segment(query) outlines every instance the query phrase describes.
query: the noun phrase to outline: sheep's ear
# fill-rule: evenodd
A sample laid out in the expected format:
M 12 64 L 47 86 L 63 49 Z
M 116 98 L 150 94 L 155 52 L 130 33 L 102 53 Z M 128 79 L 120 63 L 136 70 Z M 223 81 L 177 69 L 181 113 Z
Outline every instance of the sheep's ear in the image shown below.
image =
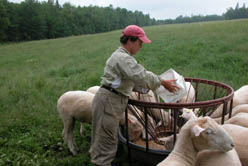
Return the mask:
M 200 125 L 195 125 L 192 129 L 192 131 L 195 136 L 199 136 L 201 132 L 205 130 L 205 129 L 199 126 Z

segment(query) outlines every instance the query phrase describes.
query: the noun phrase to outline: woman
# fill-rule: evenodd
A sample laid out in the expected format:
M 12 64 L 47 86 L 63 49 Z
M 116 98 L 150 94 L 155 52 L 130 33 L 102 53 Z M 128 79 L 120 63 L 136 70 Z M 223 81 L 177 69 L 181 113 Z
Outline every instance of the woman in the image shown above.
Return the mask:
M 119 126 L 119 122 L 127 105 L 128 99 L 135 87 L 139 87 L 147 89 L 155 90 L 161 85 L 162 85 L 171 92 L 175 92 L 178 88 L 175 83 L 175 80 L 161 80 L 160 77 L 151 72 L 146 70 L 142 65 L 138 64 L 133 56 L 137 53 L 142 46 L 143 43 L 151 43 L 151 40 L 148 39 L 144 31 L 141 27 L 134 25 L 129 25 L 123 30 L 123 34 L 120 39 L 122 46 L 117 49 L 106 62 L 101 82 L 101 87 L 94 97 L 92 107 L 93 111 L 92 126 L 92 138 L 90 152 L 92 162 L 97 166 L 111 166 L 111 163 L 115 157 L 118 144 L 118 136 L 117 131 Z

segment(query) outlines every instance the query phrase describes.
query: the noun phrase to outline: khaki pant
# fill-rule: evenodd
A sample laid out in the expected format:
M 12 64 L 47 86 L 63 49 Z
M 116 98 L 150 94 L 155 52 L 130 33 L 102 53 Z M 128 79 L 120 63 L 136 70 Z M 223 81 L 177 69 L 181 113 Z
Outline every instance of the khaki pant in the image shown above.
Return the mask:
M 119 122 L 123 115 L 127 105 L 128 97 L 122 96 L 123 95 L 118 95 L 105 89 L 101 88 L 96 94 L 93 101 L 92 106 L 92 126 L 91 143 L 91 147 L 89 151 L 91 156 L 91 162 L 97 165 L 102 166 L 111 166 L 111 163 L 114 159 L 117 151 L 118 143 L 118 132 Z

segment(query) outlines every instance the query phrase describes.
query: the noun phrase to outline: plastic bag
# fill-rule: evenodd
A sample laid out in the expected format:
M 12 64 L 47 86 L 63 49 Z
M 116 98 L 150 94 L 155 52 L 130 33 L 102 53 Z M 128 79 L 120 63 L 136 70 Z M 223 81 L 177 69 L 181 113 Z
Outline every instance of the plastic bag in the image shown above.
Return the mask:
M 176 102 L 186 95 L 187 93 L 187 89 L 185 81 L 183 76 L 179 75 L 177 72 L 172 69 L 169 69 L 169 70 L 160 75 L 161 79 L 167 80 L 176 79 L 176 84 L 179 88 L 179 90 L 178 90 L 174 93 L 169 92 L 169 91 L 162 86 L 162 85 L 157 89 L 156 90 L 157 95 L 162 98 L 164 102 L 168 103 L 172 103 Z

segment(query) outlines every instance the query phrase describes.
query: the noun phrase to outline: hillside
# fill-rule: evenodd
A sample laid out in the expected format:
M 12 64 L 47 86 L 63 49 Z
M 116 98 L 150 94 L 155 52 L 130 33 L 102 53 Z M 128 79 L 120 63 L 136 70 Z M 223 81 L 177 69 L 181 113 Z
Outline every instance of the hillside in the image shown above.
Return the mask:
M 90 165 L 88 153 L 90 138 L 90 125 L 85 124 L 86 135 L 82 138 L 79 135 L 79 123 L 75 132 L 77 145 L 80 145 L 81 154 L 75 157 L 71 156 L 66 146 L 63 145 L 61 134 L 63 126 L 56 110 L 56 105 L 58 97 L 65 92 L 71 90 L 85 90 L 89 87 L 95 85 L 99 85 L 100 80 L 106 60 L 119 45 L 119 41 L 121 30 L 90 35 L 75 36 L 50 40 L 45 40 L 6 44 L 0 45 L 0 111 L 1 115 L 0 122 L 0 165 L 49 165 L 53 166 L 58 165 Z M 243 85 L 248 84 L 248 30 L 248 19 L 243 20 L 210 22 L 205 22 L 189 24 L 181 24 L 152 26 L 144 28 L 148 36 L 152 40 L 152 44 L 144 45 L 139 54 L 135 56 L 139 63 L 143 64 L 147 69 L 159 74 L 171 68 L 172 68 L 185 77 L 201 78 L 223 82 L 232 86 L 235 90 Z

